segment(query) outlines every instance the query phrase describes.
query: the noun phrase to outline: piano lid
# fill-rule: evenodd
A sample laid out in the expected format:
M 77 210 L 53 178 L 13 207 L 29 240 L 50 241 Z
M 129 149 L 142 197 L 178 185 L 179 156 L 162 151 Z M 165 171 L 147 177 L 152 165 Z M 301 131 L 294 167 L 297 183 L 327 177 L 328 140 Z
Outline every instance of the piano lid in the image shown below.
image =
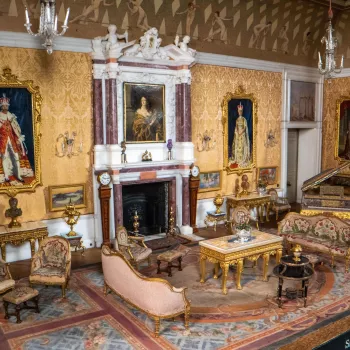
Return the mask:
M 301 189 L 303 192 L 318 185 L 333 176 L 337 174 L 342 170 L 350 166 L 350 161 L 346 161 L 346 162 L 342 164 L 335 168 L 328 169 L 320 173 L 305 181 L 302 186 Z

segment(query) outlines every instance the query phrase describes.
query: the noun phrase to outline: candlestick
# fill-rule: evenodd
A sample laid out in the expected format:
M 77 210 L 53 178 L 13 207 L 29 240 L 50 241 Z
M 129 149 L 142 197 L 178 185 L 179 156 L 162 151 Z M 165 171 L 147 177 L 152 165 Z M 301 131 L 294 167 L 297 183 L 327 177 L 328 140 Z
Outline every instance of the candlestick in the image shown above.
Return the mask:
M 64 25 L 62 26 L 67 26 L 69 14 L 70 12 L 70 8 L 68 8 L 64 22 Z
M 29 19 L 29 15 L 27 7 L 25 10 L 26 22 L 26 24 L 29 24 L 30 23 Z

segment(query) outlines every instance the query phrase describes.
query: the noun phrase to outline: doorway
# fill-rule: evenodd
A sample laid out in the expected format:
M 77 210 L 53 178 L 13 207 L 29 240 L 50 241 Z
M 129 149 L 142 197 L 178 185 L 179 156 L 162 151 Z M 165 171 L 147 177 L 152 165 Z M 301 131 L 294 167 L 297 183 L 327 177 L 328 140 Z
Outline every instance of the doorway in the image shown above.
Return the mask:
M 297 200 L 297 195 L 298 173 L 298 129 L 288 129 L 288 144 L 287 151 L 288 149 L 287 156 L 287 196 L 289 203 L 295 203 Z

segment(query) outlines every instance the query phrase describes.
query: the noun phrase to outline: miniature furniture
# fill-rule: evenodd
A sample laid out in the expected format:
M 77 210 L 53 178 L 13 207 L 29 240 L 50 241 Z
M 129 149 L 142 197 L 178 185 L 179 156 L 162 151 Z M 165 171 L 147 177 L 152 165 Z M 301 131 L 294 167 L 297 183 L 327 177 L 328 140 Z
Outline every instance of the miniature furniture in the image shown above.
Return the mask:
M 275 266 L 273 273 L 277 276 L 279 280 L 277 300 L 278 300 L 278 305 L 281 309 L 282 305 L 282 293 L 283 283 L 285 279 L 289 280 L 298 281 L 302 281 L 302 286 L 300 291 L 296 290 L 296 298 L 300 293 L 302 298 L 304 298 L 304 307 L 306 307 L 307 301 L 307 296 L 309 280 L 313 276 L 314 272 L 309 260 L 307 257 L 303 256 L 300 257 L 300 261 L 295 261 L 293 255 L 290 255 L 282 257 L 279 265 Z
M 337 217 L 323 215 L 307 216 L 294 212 L 290 212 L 285 217 L 278 225 L 278 234 L 284 238 L 286 245 L 291 246 L 289 245 L 299 244 L 303 247 L 308 247 L 315 251 L 324 252 L 331 255 L 331 266 L 334 267 L 334 260 L 335 256 L 339 256 L 345 258 L 345 272 L 348 272 L 348 268 L 350 259 L 350 224 L 346 221 L 342 220 Z
M 280 212 L 282 212 L 286 211 L 290 212 L 291 208 L 290 204 L 288 203 L 288 199 L 285 197 L 279 197 L 277 191 L 274 189 L 269 189 L 269 191 L 268 192 L 271 197 L 271 207 L 270 209 L 276 213 L 276 221 L 278 221 L 278 216 Z
M 138 266 L 142 261 L 148 260 L 148 265 L 151 265 L 150 257 L 152 250 L 145 245 L 144 241 L 144 237 L 129 236 L 125 227 L 119 226 L 116 232 L 116 249 L 119 250 L 138 270 Z
M 231 209 L 240 206 L 245 206 L 248 210 L 256 208 L 257 212 L 257 215 L 260 221 L 260 222 L 264 222 L 263 218 L 264 208 L 267 214 L 266 217 L 266 221 L 269 221 L 269 217 L 268 214 L 270 206 L 270 195 L 262 195 L 256 194 L 251 193 L 251 194 L 246 195 L 239 197 L 240 196 L 234 197 L 232 196 L 226 197 L 226 206 L 227 218 L 231 218 Z
M 132 306 L 144 312 L 155 320 L 155 336 L 159 337 L 160 319 L 173 318 L 181 314 L 185 314 L 185 327 L 188 328 L 189 317 L 190 313 L 190 304 L 186 297 L 185 292 L 186 288 L 174 288 L 168 281 L 158 278 L 149 278 L 145 277 L 135 270 L 127 259 L 118 251 L 113 251 L 105 244 L 102 248 L 102 263 L 104 278 L 104 292 L 106 296 L 108 290 L 111 290 Z
M 75 253 L 78 249 L 82 249 L 81 255 L 84 256 L 85 248 L 85 247 L 83 244 L 82 237 L 84 236 L 77 234 L 74 236 L 70 236 L 67 234 L 61 234 L 61 236 L 69 241 L 71 247 L 74 248 L 75 248 Z
M 8 265 L 4 260 L 0 259 L 0 294 L 2 294 L 14 288 L 15 286 L 15 282 L 12 278 L 11 274 L 9 270 L 9 266 Z
M 199 242 L 200 248 L 201 277 L 200 282 L 204 284 L 206 275 L 206 260 L 215 263 L 214 278 L 218 278 L 219 265 L 222 270 L 222 290 L 223 294 L 227 294 L 227 289 L 226 284 L 229 267 L 231 265 L 237 265 L 236 286 L 237 289 L 242 289 L 240 281 L 243 270 L 243 266 L 244 258 L 254 262 L 262 255 L 264 261 L 263 268 L 263 281 L 267 281 L 267 272 L 270 255 L 276 255 L 276 262 L 278 265 L 282 252 L 283 246 L 281 237 L 263 232 L 259 231 L 253 231 L 251 240 L 243 243 L 239 241 L 235 235 L 225 236 L 218 238 L 201 241 Z
M 35 253 L 35 242 L 38 238 L 39 241 L 48 236 L 48 232 L 47 227 L 43 222 L 27 222 L 21 224 L 21 227 L 16 227 L 10 228 L 6 226 L 0 226 L 0 244 L 2 256 L 2 260 L 6 261 L 6 244 L 11 244 L 17 246 L 25 242 L 26 241 L 30 241 L 31 251 L 31 256 L 33 257 Z
M 182 271 L 182 267 L 181 264 L 183 256 L 187 254 L 190 250 L 190 248 L 188 248 L 182 245 L 181 245 L 175 249 L 167 251 L 158 255 L 157 258 L 157 262 L 158 266 L 157 273 L 158 274 L 165 271 L 168 272 L 168 276 L 172 278 L 172 270 L 171 272 L 172 267 L 177 267 L 179 271 Z M 161 270 L 160 266 L 161 262 L 167 262 L 167 266 L 166 270 Z M 178 264 L 174 266 L 173 261 L 178 260 Z
M 16 316 L 17 318 L 16 323 L 21 323 L 20 314 L 21 309 L 35 309 L 36 313 L 40 313 L 38 304 L 39 292 L 33 288 L 27 287 L 19 287 L 3 296 L 3 301 L 5 312 L 5 319 L 9 319 L 10 316 Z M 15 305 L 15 313 L 8 313 L 8 307 L 9 303 Z M 33 301 L 36 306 L 28 306 L 27 303 L 29 301 Z
M 237 206 L 239 207 L 235 207 L 232 214 L 231 219 L 226 222 L 226 227 L 228 227 L 230 231 L 231 235 L 235 233 L 235 226 L 237 225 L 246 224 L 250 224 L 250 221 L 255 222 L 257 230 L 259 230 L 259 224 L 257 219 L 251 216 L 250 212 L 246 207 L 242 206 Z
M 33 257 L 31 265 L 31 272 L 29 279 L 30 284 L 56 285 L 60 285 L 62 289 L 62 297 L 65 298 L 65 291 L 69 282 L 71 267 L 71 255 L 69 241 L 61 236 L 54 236 L 52 237 L 48 237 L 41 241 L 38 251 Z
M 208 211 L 205 219 L 204 222 L 206 226 L 206 228 L 208 228 L 208 224 L 209 222 L 213 222 L 214 224 L 214 231 L 216 231 L 216 227 L 218 222 L 222 221 L 226 222 L 226 214 L 223 212 L 216 213 L 216 211 Z

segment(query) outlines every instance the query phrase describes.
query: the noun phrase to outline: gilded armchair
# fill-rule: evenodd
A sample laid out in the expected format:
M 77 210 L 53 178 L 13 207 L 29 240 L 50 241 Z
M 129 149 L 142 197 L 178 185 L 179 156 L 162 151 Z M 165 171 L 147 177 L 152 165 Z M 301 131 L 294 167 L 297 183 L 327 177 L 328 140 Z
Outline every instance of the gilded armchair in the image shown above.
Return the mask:
M 148 259 L 148 266 L 151 262 L 150 259 L 151 253 L 152 255 L 152 250 L 145 245 L 144 241 L 144 237 L 129 236 L 125 227 L 119 226 L 116 231 L 116 249 L 120 251 L 131 263 L 133 265 L 138 269 L 138 264 Z
M 9 266 L 8 265 L 4 260 L 0 259 L 0 294 L 3 294 L 8 291 L 15 288 L 15 282 L 12 278 L 11 274 L 9 270 Z
M 229 221 L 228 220 L 226 225 L 229 225 L 229 230 L 230 228 L 231 233 L 234 233 L 234 229 L 236 225 L 247 224 L 255 223 L 257 229 L 259 230 L 259 225 L 258 220 L 251 215 L 249 210 L 245 207 L 243 206 L 239 206 L 235 208 L 234 209 L 232 213 L 231 218 Z
M 29 279 L 30 284 L 56 285 L 60 285 L 62 289 L 62 296 L 64 299 L 66 290 L 69 281 L 71 268 L 71 258 L 70 245 L 67 239 L 58 236 L 44 238 L 40 243 L 39 249 L 32 259 L 31 268 L 31 272 Z
M 280 212 L 286 211 L 290 212 L 291 208 L 291 206 L 289 203 L 287 198 L 285 197 L 279 197 L 277 191 L 274 189 L 269 189 L 268 193 L 271 197 L 271 207 L 270 209 L 276 213 L 276 221 L 278 221 L 278 216 Z

